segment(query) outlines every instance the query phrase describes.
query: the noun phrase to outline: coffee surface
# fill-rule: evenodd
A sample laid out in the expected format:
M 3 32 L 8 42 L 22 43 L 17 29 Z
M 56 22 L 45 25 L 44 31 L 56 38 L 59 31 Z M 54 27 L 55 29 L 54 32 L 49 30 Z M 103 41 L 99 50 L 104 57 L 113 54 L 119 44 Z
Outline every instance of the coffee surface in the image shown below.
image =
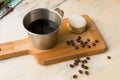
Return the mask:
M 38 20 L 37 20 L 33 22 L 29 25 L 28 26 L 27 28 L 30 32 L 38 34 L 47 34 L 56 30 L 58 26 L 55 24 L 56 23 L 52 21 L 47 19 L 40 19 Z

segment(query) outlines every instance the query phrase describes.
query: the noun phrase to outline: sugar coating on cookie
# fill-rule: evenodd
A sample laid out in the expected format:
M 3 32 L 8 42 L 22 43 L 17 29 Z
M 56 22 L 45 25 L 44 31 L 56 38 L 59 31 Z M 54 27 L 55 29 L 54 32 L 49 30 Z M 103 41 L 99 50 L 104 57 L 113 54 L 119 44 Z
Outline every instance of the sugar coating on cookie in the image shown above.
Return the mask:
M 68 28 L 71 32 L 76 33 L 83 33 L 81 32 L 85 31 L 86 26 L 86 22 L 85 18 L 79 15 L 71 15 L 73 16 L 69 17 L 68 21 L 69 25 Z

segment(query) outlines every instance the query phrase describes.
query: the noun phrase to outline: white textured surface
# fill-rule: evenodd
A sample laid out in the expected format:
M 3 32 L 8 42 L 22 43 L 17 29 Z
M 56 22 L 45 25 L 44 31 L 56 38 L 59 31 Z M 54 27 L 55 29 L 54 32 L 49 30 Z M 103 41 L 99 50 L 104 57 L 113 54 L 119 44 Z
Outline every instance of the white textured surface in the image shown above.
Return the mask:
M 86 26 L 86 22 L 84 18 L 82 16 L 78 15 L 73 15 L 69 17 L 69 21 L 70 25 L 76 28 L 81 28 L 85 26 Z
M 92 19 L 96 25 L 99 31 L 103 37 L 108 47 L 108 51 L 103 54 L 92 56 L 92 60 L 91 60 L 88 65 L 90 66 L 89 72 L 90 70 L 90 74 L 89 76 L 81 75 L 80 74 L 77 80 L 120 80 L 120 31 L 120 0 L 69 0 L 58 6 L 65 11 L 65 17 L 68 17 L 74 14 L 78 14 L 79 15 L 84 14 L 88 14 Z M 72 77 L 73 74 L 78 74 L 78 70 L 79 66 L 74 69 L 69 68 L 68 64 L 73 62 L 72 60 L 52 65 L 46 66 L 42 66 L 36 63 L 35 58 L 31 55 L 25 55 L 27 56 L 23 56 L 5 60 L 1 60 L 0 63 L 0 80 L 74 80 Z M 36 8 L 43 7 L 53 7 L 57 4 L 64 0 L 24 0 L 23 2 L 16 7 L 14 11 L 5 17 L 1 20 L 0 21 L 0 43 L 16 40 L 25 38 L 27 35 L 24 29 L 22 24 L 22 20 L 25 14 L 29 11 Z M 112 58 L 113 59 L 109 60 L 105 57 L 109 54 Z

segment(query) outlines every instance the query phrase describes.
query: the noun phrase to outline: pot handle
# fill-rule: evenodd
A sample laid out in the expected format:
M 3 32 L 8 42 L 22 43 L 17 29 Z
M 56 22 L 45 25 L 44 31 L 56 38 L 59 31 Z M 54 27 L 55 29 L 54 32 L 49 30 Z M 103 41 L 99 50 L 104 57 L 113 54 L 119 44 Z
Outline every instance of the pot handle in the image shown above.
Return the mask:
M 64 15 L 64 11 L 58 8 L 56 8 L 55 11 L 59 13 L 63 18 Z

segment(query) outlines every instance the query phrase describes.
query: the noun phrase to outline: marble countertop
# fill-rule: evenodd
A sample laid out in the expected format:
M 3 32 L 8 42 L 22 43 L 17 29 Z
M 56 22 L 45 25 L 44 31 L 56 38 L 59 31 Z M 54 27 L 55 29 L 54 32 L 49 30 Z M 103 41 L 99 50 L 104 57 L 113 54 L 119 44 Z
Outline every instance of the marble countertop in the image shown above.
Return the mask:
M 73 60 L 71 60 L 51 65 L 46 66 L 38 65 L 36 61 L 32 55 L 27 55 L 9 59 L 4 60 L 0 60 L 0 80 L 120 80 L 120 75 L 119 77 L 120 71 L 120 34 L 120 0 L 23 0 L 14 10 L 14 11 L 9 14 L 2 19 L 0 21 L 0 43 L 23 39 L 27 37 L 27 33 L 25 31 L 23 27 L 22 21 L 25 14 L 31 10 L 42 7 L 45 7 L 54 9 L 55 7 L 59 7 L 59 8 L 64 10 L 65 14 L 64 18 L 65 17 L 68 17 L 74 14 L 85 14 L 89 15 L 96 25 L 98 29 L 106 43 L 108 47 L 108 49 L 105 53 L 97 55 L 91 56 L 91 59 L 88 64 L 90 67 L 89 69 L 90 75 L 79 74 L 78 71 L 79 67 L 76 67 L 72 70 L 69 66 L 70 63 L 73 63 Z M 73 77 L 71 77 L 75 74 L 79 75 L 77 79 L 73 79 Z M 107 60 L 107 56 L 111 56 L 111 60 Z

